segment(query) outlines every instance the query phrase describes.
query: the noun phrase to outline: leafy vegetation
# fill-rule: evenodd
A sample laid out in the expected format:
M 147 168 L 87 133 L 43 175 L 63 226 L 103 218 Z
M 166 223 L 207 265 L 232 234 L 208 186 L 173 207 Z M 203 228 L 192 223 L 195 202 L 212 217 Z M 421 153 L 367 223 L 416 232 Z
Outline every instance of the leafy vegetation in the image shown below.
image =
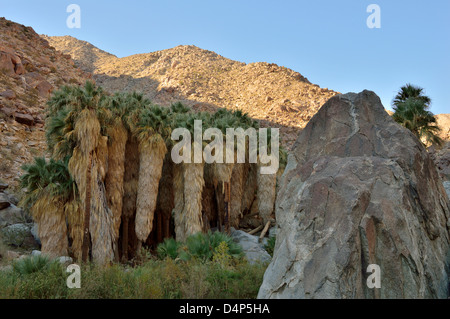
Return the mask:
M 427 96 L 423 94 L 423 88 L 418 87 L 410 84 L 407 84 L 400 89 L 393 101 L 393 107 L 394 111 L 393 118 L 395 121 L 411 131 L 419 140 L 424 139 L 431 144 L 442 145 L 443 143 L 442 139 L 437 135 L 440 130 L 436 123 L 436 119 L 433 113 L 428 110 L 431 104 L 431 99 Z
M 196 258 L 187 261 L 168 259 L 161 260 L 151 258 L 139 266 L 132 268 L 117 264 L 107 267 L 91 264 L 85 264 L 81 266 L 81 289 L 70 289 L 65 285 L 68 275 L 64 266 L 58 263 L 46 262 L 40 259 L 38 263 L 29 261 L 20 263 L 21 270 L 0 271 L 0 299 L 7 298 L 50 299 L 56 298 L 71 299 L 106 299 L 129 298 L 142 299 L 213 298 L 225 299 L 230 298 L 239 299 L 256 298 L 266 268 L 266 264 L 250 264 L 243 260 L 223 266 L 223 258 L 204 262 Z M 223 241 L 219 248 L 226 246 Z
M 274 250 L 276 241 L 276 237 L 274 236 L 272 236 L 268 238 L 267 242 L 264 246 L 265 250 L 269 253 L 269 255 L 273 257 Z
M 13 263 L 13 271 L 20 276 L 24 276 L 39 272 L 51 266 L 53 262 L 47 257 L 42 255 L 38 255 L 36 256 L 28 256 L 24 258 L 18 260 Z
M 231 237 L 221 232 L 211 232 L 211 231 L 205 234 L 200 232 L 188 237 L 184 243 L 177 242 L 173 239 L 167 239 L 157 247 L 158 257 L 162 259 L 166 258 L 186 260 L 197 259 L 204 262 L 213 260 L 214 254 L 218 252 L 218 248 L 222 245 L 221 249 L 224 250 L 223 243 L 226 245 L 226 253 L 230 258 L 241 259 L 243 256 L 242 248 L 239 244 L 235 243 Z

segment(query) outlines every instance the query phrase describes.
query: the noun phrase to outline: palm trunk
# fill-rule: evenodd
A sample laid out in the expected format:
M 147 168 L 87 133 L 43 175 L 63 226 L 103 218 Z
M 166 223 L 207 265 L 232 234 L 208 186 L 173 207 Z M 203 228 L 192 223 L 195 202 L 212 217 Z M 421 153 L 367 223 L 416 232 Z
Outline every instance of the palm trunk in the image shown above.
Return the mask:
M 227 190 L 229 191 L 230 183 L 233 171 L 234 163 L 214 163 L 214 177 L 218 184 L 222 186 L 221 192 L 219 191 L 217 195 L 221 197 L 218 201 L 218 208 L 219 206 L 218 216 L 221 223 L 223 222 L 226 230 L 229 232 L 230 226 L 230 214 L 229 216 L 230 208 L 230 200 L 229 196 L 230 194 Z M 219 209 L 223 207 L 223 211 Z M 219 228 L 223 227 L 221 224 Z
M 163 166 L 162 176 L 160 180 L 158 192 L 158 198 L 157 209 L 160 213 L 161 229 L 161 233 L 162 239 L 170 237 L 170 223 L 172 216 L 172 212 L 174 208 L 174 201 L 173 178 L 173 166 L 171 161 L 170 154 L 167 154 Z
M 183 241 L 185 237 L 185 227 L 183 219 L 183 212 L 185 200 L 184 199 L 184 185 L 183 168 L 183 164 L 173 164 L 173 180 L 174 202 L 174 217 L 176 240 L 179 241 Z
M 84 217 L 81 213 L 81 209 L 79 201 L 77 199 L 73 199 L 65 205 L 64 210 L 67 217 L 69 229 L 69 233 L 72 240 L 72 244 L 71 247 L 75 260 L 82 261 L 82 254 L 83 236 L 84 232 L 83 231 Z
M 230 208 L 231 210 L 230 203 L 230 183 L 228 182 L 223 182 L 224 192 L 224 204 L 225 202 L 224 210 L 224 214 L 225 232 L 228 234 L 230 234 L 230 218 L 231 220 L 230 213 Z
M 265 225 L 269 221 L 273 212 L 274 208 L 276 193 L 276 174 L 261 174 L 258 166 L 257 180 L 258 184 L 258 189 L 257 194 L 259 213 Z
M 213 166 L 209 164 L 204 164 L 204 178 L 205 184 L 203 188 L 202 195 L 202 202 L 203 222 L 204 226 L 202 231 L 206 232 L 211 229 L 211 225 L 215 225 L 217 222 L 217 207 L 215 195 L 215 186 L 213 172 Z
M 243 196 L 242 199 L 242 205 L 241 209 L 245 212 L 249 213 L 251 210 L 252 205 L 256 197 L 257 187 L 258 189 L 257 174 L 258 166 L 255 164 L 248 164 L 249 168 L 247 176 L 245 183 Z
M 114 232 L 116 240 L 115 259 L 118 262 L 118 243 L 119 233 L 122 216 L 124 189 L 125 157 L 126 145 L 128 134 L 121 120 L 114 123 L 114 126 L 109 129 L 108 131 L 110 138 L 108 146 L 108 171 L 106 177 L 105 184 L 107 195 L 108 205 L 113 213 Z
M 82 212 L 84 217 L 82 254 L 82 262 L 88 261 L 89 254 L 90 238 L 89 239 L 90 231 L 91 201 L 92 195 L 92 181 L 93 157 L 101 136 L 100 132 L 101 130 L 100 123 L 96 115 L 94 110 L 88 109 L 84 109 L 79 115 L 75 124 L 74 133 L 78 144 L 73 151 L 73 155 L 69 162 L 69 170 L 76 182 L 80 195 L 80 199 L 83 210 Z
M 163 140 L 159 140 L 161 141 L 153 142 L 146 140 L 141 141 L 139 145 L 140 161 L 139 180 L 136 206 L 137 205 L 135 226 L 137 238 L 142 242 L 146 241 L 153 227 L 154 214 L 157 202 L 158 189 L 163 167 L 164 159 L 167 149 Z
M 112 213 L 108 206 L 104 181 L 107 170 L 107 160 L 108 156 L 107 151 L 107 138 L 102 136 L 99 140 L 98 146 L 94 154 L 93 159 L 91 187 L 92 193 L 94 195 L 91 199 L 91 209 L 90 224 L 89 224 L 92 247 L 92 253 L 93 261 L 99 264 L 104 265 L 109 263 L 114 260 L 115 243 L 114 222 Z
M 185 230 L 184 239 L 198 232 L 201 232 L 203 228 L 202 213 L 202 207 L 201 203 L 202 199 L 202 194 L 204 183 L 203 175 L 204 169 L 204 163 L 192 163 L 188 164 L 183 164 L 184 190 L 184 199 L 185 199 L 182 217 Z
M 230 225 L 236 229 L 239 227 L 239 222 L 243 216 L 241 207 L 244 189 L 245 165 L 244 163 L 236 163 L 233 168 L 231 180 L 230 199 Z
M 125 163 L 126 161 L 123 184 L 124 189 L 123 206 L 123 211 L 122 215 L 124 226 L 123 224 L 122 252 L 122 260 L 128 260 L 130 257 L 130 253 L 128 249 L 134 238 L 134 227 L 130 227 L 130 225 L 136 212 L 136 202 L 138 186 L 139 172 L 139 146 L 137 139 L 133 136 L 130 135 L 127 140 L 125 153 L 126 155 Z
M 82 257 L 82 261 L 87 263 L 89 254 L 90 239 L 89 235 L 90 231 L 89 227 L 90 221 L 91 196 L 91 191 L 92 157 L 92 153 L 89 153 L 88 164 L 86 172 L 86 183 L 85 198 L 84 221 L 83 234 Z
M 36 201 L 32 208 L 32 214 L 38 225 L 38 234 L 42 245 L 41 252 L 46 255 L 53 258 L 63 256 L 67 256 L 68 248 L 67 226 L 64 212 L 64 208 L 58 200 L 58 197 L 54 198 L 48 195 L 42 197 Z
M 129 236 L 128 232 L 129 224 L 128 217 L 123 216 L 122 229 L 122 261 L 125 262 L 128 260 L 128 240 Z

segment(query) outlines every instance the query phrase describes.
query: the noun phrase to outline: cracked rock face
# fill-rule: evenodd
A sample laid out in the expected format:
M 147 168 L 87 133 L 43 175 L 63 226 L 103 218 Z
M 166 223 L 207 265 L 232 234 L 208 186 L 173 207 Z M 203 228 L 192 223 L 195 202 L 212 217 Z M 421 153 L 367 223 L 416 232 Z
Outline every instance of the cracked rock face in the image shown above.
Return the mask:
M 369 90 L 357 94 L 351 93 L 331 98 L 310 121 L 297 140 L 280 184 L 276 205 L 276 217 L 279 226 L 274 257 L 266 272 L 258 297 L 263 298 L 447 298 L 450 268 L 450 204 L 434 164 L 424 147 L 409 131 L 396 124 L 385 111 L 378 96 Z M 367 267 L 373 264 L 379 265 L 381 288 L 369 288 Z

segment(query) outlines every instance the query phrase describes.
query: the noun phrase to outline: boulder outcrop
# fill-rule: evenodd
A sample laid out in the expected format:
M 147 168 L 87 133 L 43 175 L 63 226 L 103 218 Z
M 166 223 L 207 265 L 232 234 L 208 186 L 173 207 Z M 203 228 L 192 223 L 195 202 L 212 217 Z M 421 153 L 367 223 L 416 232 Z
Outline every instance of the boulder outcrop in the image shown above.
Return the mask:
M 369 90 L 357 94 L 351 93 L 331 98 L 312 119 L 298 137 L 282 178 L 276 204 L 276 216 L 279 227 L 273 259 L 266 272 L 258 297 L 265 298 L 447 298 L 450 267 L 450 203 L 434 163 L 423 145 L 407 130 L 395 123 L 385 111 L 377 95 Z M 369 288 L 367 282 L 371 273 L 367 271 L 370 264 L 379 266 L 381 288 Z

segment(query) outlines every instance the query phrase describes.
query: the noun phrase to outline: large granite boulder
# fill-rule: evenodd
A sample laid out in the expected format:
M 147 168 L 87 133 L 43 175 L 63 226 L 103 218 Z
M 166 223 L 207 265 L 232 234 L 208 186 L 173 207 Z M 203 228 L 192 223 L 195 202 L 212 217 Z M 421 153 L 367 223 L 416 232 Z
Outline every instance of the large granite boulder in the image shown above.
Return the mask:
M 450 181 L 450 142 L 446 144 L 445 144 L 443 148 L 440 150 L 433 152 L 433 157 L 435 161 L 438 171 L 441 177 L 444 181 Z
M 300 134 L 288 159 L 288 163 L 282 178 L 276 204 L 276 218 L 279 226 L 273 260 L 266 271 L 258 298 L 447 298 L 450 267 L 450 203 L 432 160 L 423 146 L 412 133 L 395 123 L 385 111 L 378 96 L 369 90 L 357 94 L 351 93 L 331 98 L 311 120 Z M 380 270 L 381 288 L 369 288 L 367 282 L 369 278 L 368 265 L 378 265 Z

